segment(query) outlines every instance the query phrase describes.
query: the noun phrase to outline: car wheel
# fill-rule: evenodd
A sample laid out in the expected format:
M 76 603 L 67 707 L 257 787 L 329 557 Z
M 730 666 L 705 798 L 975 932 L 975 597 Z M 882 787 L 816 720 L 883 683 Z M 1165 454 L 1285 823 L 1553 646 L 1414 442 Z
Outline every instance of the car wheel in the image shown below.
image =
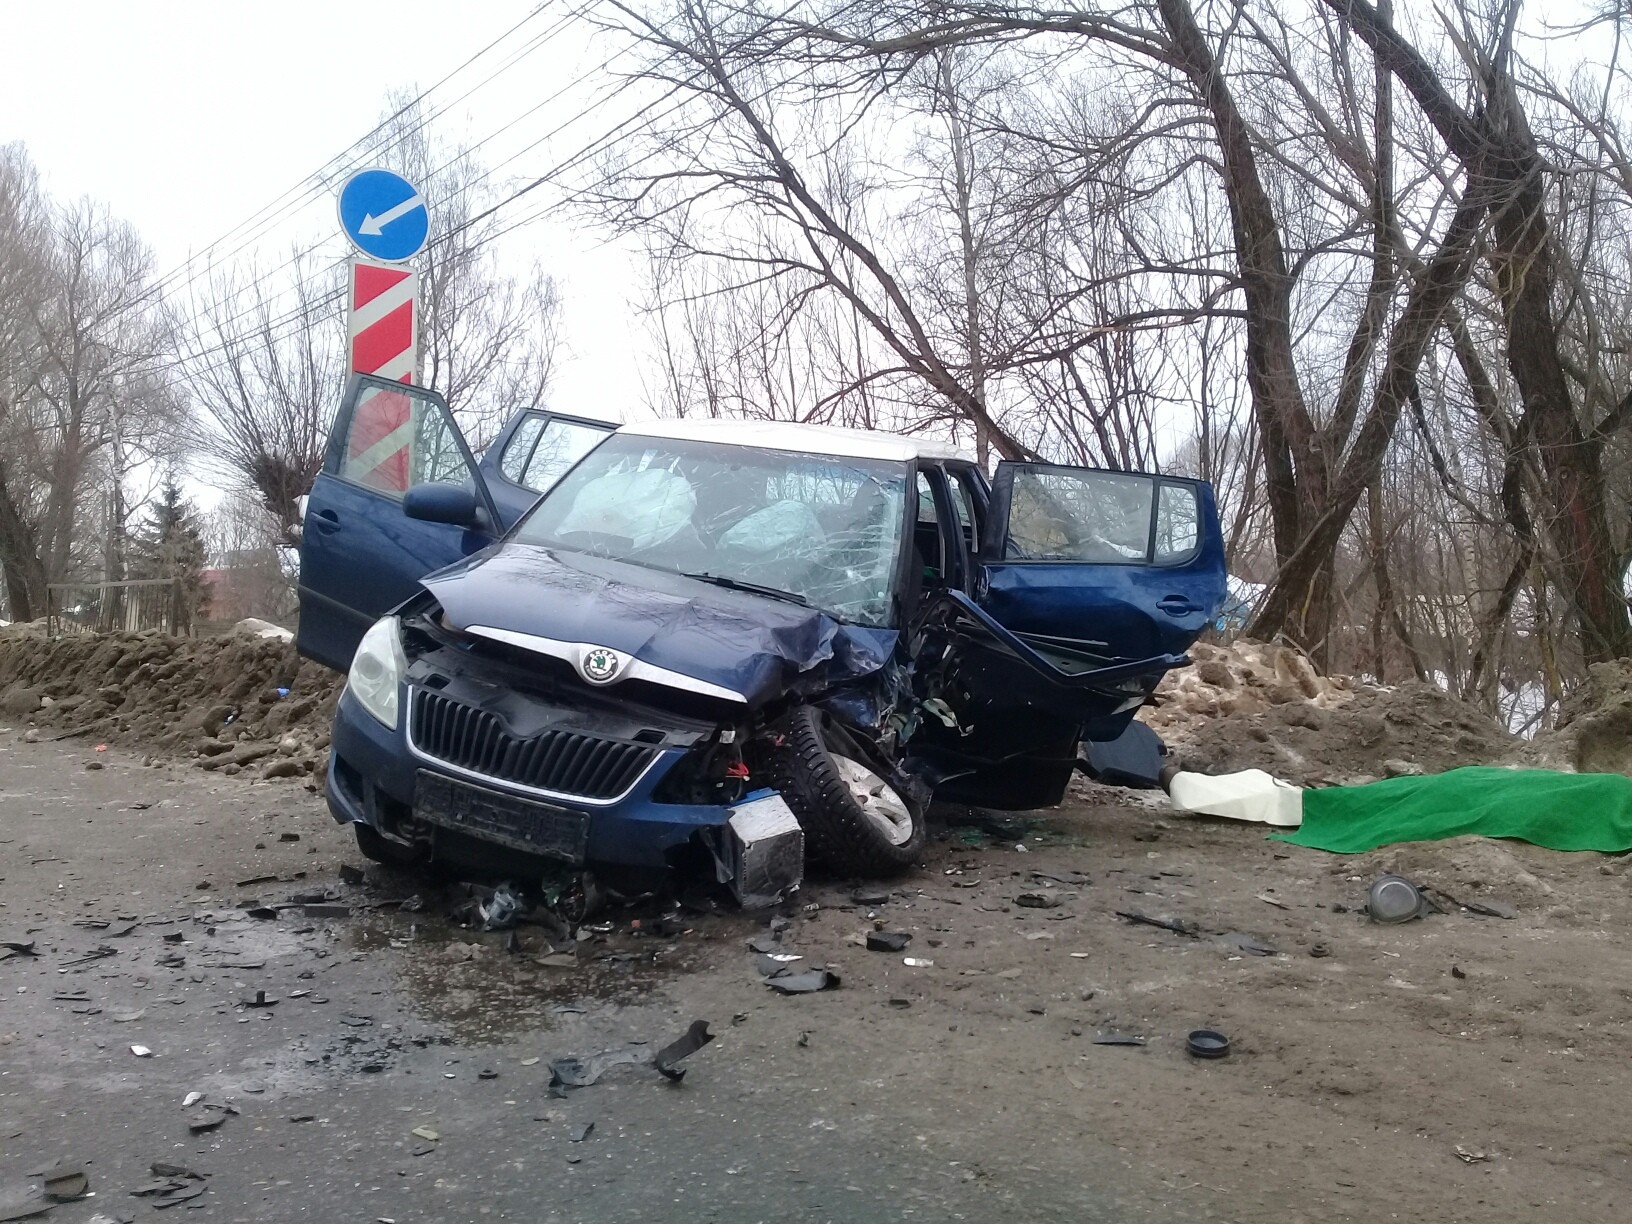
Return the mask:
M 401 868 L 417 865 L 420 858 L 412 848 L 395 843 L 385 838 L 371 826 L 355 821 L 353 827 L 359 850 L 366 858 L 376 863 Z
M 784 723 L 782 743 L 771 751 L 769 762 L 773 781 L 804 831 L 810 855 L 838 873 L 877 877 L 898 873 L 916 863 L 925 843 L 924 812 L 838 738 L 827 733 L 822 715 L 811 707 L 801 707 Z

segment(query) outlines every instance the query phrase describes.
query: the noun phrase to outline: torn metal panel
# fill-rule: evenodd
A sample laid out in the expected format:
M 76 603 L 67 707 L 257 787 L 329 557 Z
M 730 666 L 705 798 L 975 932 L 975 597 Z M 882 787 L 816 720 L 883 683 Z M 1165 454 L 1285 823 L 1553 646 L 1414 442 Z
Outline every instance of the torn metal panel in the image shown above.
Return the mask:
M 720 882 L 729 885 L 737 902 L 745 908 L 764 908 L 779 903 L 802 885 L 805 848 L 803 831 L 781 795 L 761 790 L 730 809 L 725 826 L 709 830 L 709 847 L 716 860 Z

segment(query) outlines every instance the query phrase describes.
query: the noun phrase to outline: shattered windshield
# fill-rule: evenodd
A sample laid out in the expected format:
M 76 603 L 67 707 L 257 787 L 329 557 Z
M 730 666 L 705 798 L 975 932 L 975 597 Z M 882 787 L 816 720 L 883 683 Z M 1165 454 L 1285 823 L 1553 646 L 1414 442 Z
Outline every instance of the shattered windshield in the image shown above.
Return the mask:
M 513 538 L 521 542 L 588 553 L 696 577 L 728 587 L 762 588 L 863 625 L 886 624 L 903 522 L 906 465 L 887 461 L 816 455 L 716 443 L 615 434 L 572 469 L 519 525 Z

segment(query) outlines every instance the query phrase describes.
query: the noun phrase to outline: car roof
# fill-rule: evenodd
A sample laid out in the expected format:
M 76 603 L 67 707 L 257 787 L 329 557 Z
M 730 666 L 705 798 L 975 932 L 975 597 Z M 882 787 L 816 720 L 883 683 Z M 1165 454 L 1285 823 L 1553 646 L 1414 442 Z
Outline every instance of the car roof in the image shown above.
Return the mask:
M 799 423 L 741 419 L 681 418 L 634 422 L 619 427 L 619 433 L 652 438 L 723 443 L 799 453 L 906 462 L 914 459 L 947 460 L 974 463 L 974 457 L 954 446 L 931 438 Z

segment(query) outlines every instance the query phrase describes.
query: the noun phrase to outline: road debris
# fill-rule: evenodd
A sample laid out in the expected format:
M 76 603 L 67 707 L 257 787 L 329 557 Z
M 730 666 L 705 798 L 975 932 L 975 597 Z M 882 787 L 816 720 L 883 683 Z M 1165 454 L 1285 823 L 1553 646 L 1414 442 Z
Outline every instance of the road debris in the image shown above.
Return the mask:
M 1241 932 L 1230 932 L 1219 937 L 1221 942 L 1249 956 L 1266 957 L 1281 955 L 1279 950 L 1259 940 L 1255 937 Z
M 88 1179 L 83 1165 L 64 1163 L 47 1170 L 42 1176 L 42 1188 L 45 1196 L 55 1202 L 70 1202 L 85 1198 L 88 1193 Z
M 1491 1158 L 1489 1154 L 1480 1150 L 1470 1149 L 1458 1144 L 1454 1150 L 1457 1157 L 1466 1164 L 1490 1162 Z
M 1399 923 L 1422 917 L 1426 911 L 1427 904 L 1422 892 L 1413 882 L 1398 875 L 1386 874 L 1372 882 L 1367 895 L 1367 912 L 1373 920 L 1382 923 Z
M 1062 903 L 1061 898 L 1047 893 L 1028 892 L 1020 894 L 1014 898 L 1015 904 L 1024 908 L 1045 909 L 1058 908 Z
M 594 1131 L 595 1123 L 591 1121 L 572 1127 L 569 1133 L 569 1141 L 575 1143 L 583 1142 Z
M 1220 1031 L 1209 1029 L 1192 1030 L 1188 1035 L 1186 1047 L 1188 1053 L 1193 1057 L 1201 1059 L 1220 1059 L 1228 1056 L 1231 1048 L 1229 1038 Z
M 153 1052 L 150 1048 L 144 1045 L 134 1044 L 129 1047 L 131 1053 L 138 1058 L 147 1058 L 152 1056 Z
M 549 1065 L 551 1074 L 550 1085 L 552 1089 L 582 1088 L 593 1085 L 612 1068 L 625 1065 L 650 1066 L 666 1079 L 677 1083 L 686 1073 L 678 1064 L 714 1039 L 705 1020 L 695 1020 L 683 1035 L 653 1054 L 648 1042 L 632 1042 L 621 1048 L 604 1051 L 585 1057 L 569 1056 L 552 1060 Z
M 1200 932 L 1198 928 L 1181 920 L 1171 920 L 1154 918 L 1137 911 L 1119 911 L 1114 911 L 1117 916 L 1134 925 L 1147 925 L 1192 938 L 1199 938 Z
M 840 987 L 839 975 L 823 967 L 814 967 L 799 973 L 792 973 L 785 967 L 782 971 L 766 978 L 766 985 L 781 994 L 795 994 L 812 993 Z
M 427 1126 L 421 1126 L 413 1129 L 410 1133 L 414 1136 L 428 1142 L 438 1142 L 440 1138 L 439 1132 Z
M 864 944 L 868 950 L 895 953 L 903 952 L 913 936 L 907 932 L 875 931 L 867 933 Z
M 484 902 L 478 902 L 477 911 L 482 921 L 482 929 L 489 932 L 509 929 L 514 926 L 523 910 L 523 904 L 511 886 L 507 883 L 501 885 L 494 890 L 491 897 Z
M 935 963 L 932 959 L 911 957 L 904 957 L 902 964 L 911 968 L 926 968 L 933 967 Z
M 1119 1046 L 1142 1047 L 1146 1045 L 1146 1037 L 1111 1031 L 1101 1033 L 1092 1040 L 1092 1044 L 1104 1046 Z
M 0 948 L 7 949 L 11 956 L 24 957 L 38 957 L 35 940 L 0 940 Z
M 706 1021 L 696 1019 L 683 1035 L 662 1049 L 654 1056 L 653 1065 L 660 1073 L 673 1082 L 684 1078 L 685 1069 L 677 1065 L 714 1039 Z

